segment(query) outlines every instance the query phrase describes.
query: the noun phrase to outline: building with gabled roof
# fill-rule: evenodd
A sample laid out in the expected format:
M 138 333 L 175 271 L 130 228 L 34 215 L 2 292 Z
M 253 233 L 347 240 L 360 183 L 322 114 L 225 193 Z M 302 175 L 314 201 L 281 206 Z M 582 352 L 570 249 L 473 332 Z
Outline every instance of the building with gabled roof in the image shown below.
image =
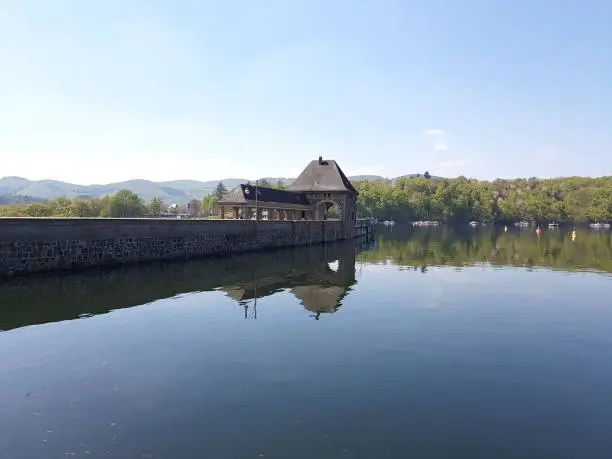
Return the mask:
M 358 193 L 335 160 L 325 160 L 320 156 L 317 160 L 311 161 L 294 182 L 285 190 L 276 189 L 249 184 L 245 184 L 238 186 L 217 202 L 222 218 L 262 220 L 342 220 L 350 229 L 356 225 L 356 217 Z M 332 213 L 333 208 L 336 212 Z

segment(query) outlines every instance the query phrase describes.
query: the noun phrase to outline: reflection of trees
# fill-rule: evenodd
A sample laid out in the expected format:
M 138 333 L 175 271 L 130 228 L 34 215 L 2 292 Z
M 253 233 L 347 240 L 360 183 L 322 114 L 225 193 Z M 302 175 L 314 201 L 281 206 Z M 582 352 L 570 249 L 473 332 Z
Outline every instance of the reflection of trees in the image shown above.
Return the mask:
M 329 291 L 335 288 L 342 289 L 345 295 L 355 281 L 355 252 L 362 249 L 352 241 L 348 242 L 265 252 L 252 252 L 225 258 L 216 258 L 177 262 L 152 263 L 105 270 L 93 270 L 76 273 L 4 281 L 0 286 L 0 329 L 9 329 L 29 325 L 78 318 L 82 313 L 99 314 L 118 309 L 140 305 L 189 292 L 221 290 L 245 308 L 245 316 L 256 318 L 256 299 L 289 289 L 296 289 L 296 295 L 308 310 L 331 311 Z M 311 293 L 300 299 L 301 287 L 311 287 Z M 337 271 L 330 269 L 329 264 L 338 260 Z M 341 304 L 343 295 L 337 295 L 336 308 Z M 320 300 L 316 300 L 318 288 Z
M 570 232 L 562 231 L 544 231 L 539 238 L 533 231 L 510 231 L 506 233 L 495 229 L 491 230 L 458 231 L 448 227 L 438 229 L 424 229 L 396 230 L 392 233 L 381 233 L 378 238 L 375 250 L 360 254 L 359 261 L 377 263 L 389 260 L 398 266 L 420 267 L 430 265 L 440 265 L 463 266 L 484 262 L 496 265 L 527 266 L 537 266 L 568 270 L 586 269 L 612 272 L 612 234 L 605 232 L 579 231 L 576 241 L 571 241 Z

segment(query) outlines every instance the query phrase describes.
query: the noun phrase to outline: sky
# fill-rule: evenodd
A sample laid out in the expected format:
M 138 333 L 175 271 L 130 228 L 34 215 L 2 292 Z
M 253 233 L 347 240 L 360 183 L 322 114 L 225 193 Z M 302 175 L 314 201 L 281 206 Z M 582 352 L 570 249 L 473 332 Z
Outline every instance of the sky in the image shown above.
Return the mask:
M 347 174 L 374 174 L 390 177 L 412 173 L 492 179 L 525 176 L 612 175 L 612 1 L 517 0 L 104 0 L 0 0 L 0 175 L 62 180 L 80 184 L 103 183 L 139 178 L 154 180 L 280 177 L 295 177 L 311 159 L 336 159 Z

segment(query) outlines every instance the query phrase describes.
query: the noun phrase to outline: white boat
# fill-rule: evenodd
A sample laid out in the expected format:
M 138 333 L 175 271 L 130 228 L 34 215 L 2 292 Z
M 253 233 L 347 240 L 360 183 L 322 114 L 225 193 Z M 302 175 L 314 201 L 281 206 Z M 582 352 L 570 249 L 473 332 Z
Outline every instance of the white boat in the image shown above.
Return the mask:
M 475 221 L 472 221 L 468 224 L 473 227 L 477 227 L 479 224 L 479 223 Z

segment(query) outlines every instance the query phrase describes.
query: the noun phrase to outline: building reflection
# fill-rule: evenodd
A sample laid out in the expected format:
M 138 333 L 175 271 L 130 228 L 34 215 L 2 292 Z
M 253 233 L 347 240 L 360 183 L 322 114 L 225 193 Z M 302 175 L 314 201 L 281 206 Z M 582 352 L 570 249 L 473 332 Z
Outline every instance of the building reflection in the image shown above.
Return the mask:
M 290 292 L 316 320 L 321 314 L 335 312 L 355 283 L 355 257 L 365 247 L 353 241 L 339 243 L 265 252 L 252 252 L 231 257 L 182 262 L 154 263 L 115 269 L 46 276 L 38 278 L 16 279 L 0 283 L 0 330 L 7 330 L 30 325 L 88 317 L 118 309 L 141 305 L 191 292 L 220 291 L 243 307 L 246 318 L 257 318 L 257 301 L 279 292 Z
M 285 266 L 281 265 L 272 270 L 261 270 L 254 265 L 252 278 L 221 287 L 227 296 L 238 302 L 244 309 L 245 318 L 257 318 L 257 300 L 283 291 L 287 291 L 294 295 L 304 309 L 311 312 L 311 317 L 319 320 L 321 313 L 333 313 L 341 307 L 343 300 L 356 282 L 355 273 L 355 265 L 356 255 L 360 247 L 353 244 L 339 244 L 332 246 L 324 246 L 322 250 L 316 250 L 307 252 L 299 251 L 295 255 L 291 269 L 287 270 Z
M 342 286 L 330 286 L 312 285 L 310 286 L 297 286 L 290 290 L 299 300 L 304 308 L 314 313 L 313 316 L 317 321 L 322 313 L 332 313 L 337 311 L 341 305 L 342 299 L 347 295 L 349 288 Z

